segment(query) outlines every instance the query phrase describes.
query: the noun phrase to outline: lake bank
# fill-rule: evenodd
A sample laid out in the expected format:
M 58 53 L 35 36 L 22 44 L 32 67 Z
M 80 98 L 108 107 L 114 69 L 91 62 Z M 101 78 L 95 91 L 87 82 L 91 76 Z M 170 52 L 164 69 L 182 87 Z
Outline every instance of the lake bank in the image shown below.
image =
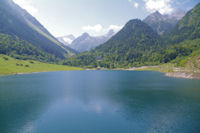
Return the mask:
M 168 72 L 170 73 L 165 73 L 165 76 L 177 78 L 181 78 L 194 79 L 200 79 L 200 74 L 198 73 L 194 73 L 180 72 Z
M 165 76 L 177 78 L 195 79 L 200 79 L 200 71 L 198 70 L 190 70 L 186 68 L 183 68 L 175 67 L 172 65 L 163 65 L 159 66 L 149 66 L 135 67 L 127 69 L 124 70 L 135 71 L 156 71 L 165 73 Z
M 95 69 L 90 69 L 74 67 L 66 66 L 62 65 L 50 64 L 34 61 L 28 60 L 26 61 L 22 60 L 18 60 L 4 55 L 0 55 L 0 63 L 1 61 L 0 68 L 0 76 L 11 75 L 30 74 L 34 73 L 47 72 L 65 71 L 80 70 L 97 70 Z M 181 68 L 175 67 L 171 64 L 163 64 L 165 65 L 154 66 L 150 66 L 134 67 L 126 69 L 114 69 L 116 70 L 120 70 L 139 71 L 156 71 L 165 73 L 165 76 L 179 78 L 196 79 L 200 79 L 200 71 L 198 70 L 190 70 L 185 68 Z M 102 68 L 99 70 L 111 70 L 109 69 L 102 69 Z

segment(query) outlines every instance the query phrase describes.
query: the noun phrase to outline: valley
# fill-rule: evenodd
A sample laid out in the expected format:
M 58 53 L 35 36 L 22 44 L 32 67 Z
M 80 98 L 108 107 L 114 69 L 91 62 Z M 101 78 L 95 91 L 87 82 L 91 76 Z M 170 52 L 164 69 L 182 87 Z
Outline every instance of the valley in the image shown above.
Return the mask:
M 199 58 L 200 42 L 199 24 L 200 16 L 200 4 L 198 4 L 192 9 L 186 13 L 182 10 L 178 10 L 170 15 L 164 15 L 157 11 L 147 16 L 143 21 L 138 19 L 133 19 L 127 22 L 121 30 L 117 31 L 110 29 L 105 35 L 99 36 L 92 36 L 87 33 L 84 33 L 78 37 L 71 35 L 56 38 L 42 25 L 32 16 L 26 10 L 22 9 L 11 0 L 2 0 L 0 8 L 2 16 L 0 23 L 0 53 L 20 61 L 23 60 L 33 60 L 43 63 L 59 65 L 63 67 L 73 66 L 71 67 L 94 69 L 127 69 L 135 67 L 148 66 L 167 66 L 171 64 L 175 67 L 193 73 L 199 73 L 200 65 L 200 56 Z M 19 29 L 20 25 L 23 25 L 23 29 Z
M 200 133 L 200 25 L 200 0 L 88 0 L 0 0 L 0 133 Z

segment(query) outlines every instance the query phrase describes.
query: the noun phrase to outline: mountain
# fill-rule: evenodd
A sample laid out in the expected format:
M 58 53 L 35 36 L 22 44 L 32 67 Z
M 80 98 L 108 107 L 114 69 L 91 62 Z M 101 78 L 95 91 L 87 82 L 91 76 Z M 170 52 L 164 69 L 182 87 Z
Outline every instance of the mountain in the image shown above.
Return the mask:
M 68 46 L 75 50 L 79 52 L 82 52 L 89 51 L 100 45 L 104 43 L 109 39 L 115 34 L 114 30 L 110 30 L 106 35 L 100 36 L 94 37 L 96 36 L 91 36 L 87 33 L 84 33 L 80 36 L 75 39 L 71 44 L 67 45 Z
M 185 12 L 181 10 L 178 10 L 173 13 L 169 15 L 163 15 L 157 11 L 155 13 L 151 14 L 143 20 L 146 23 L 154 29 L 158 34 L 162 35 L 168 32 L 174 28 L 178 22 L 185 14 Z
M 63 63 L 67 65 L 77 66 L 81 66 L 95 68 L 93 67 L 108 68 L 125 68 L 141 66 L 148 65 L 158 65 L 166 63 L 170 63 L 166 68 L 161 68 L 168 71 L 173 71 L 174 66 L 179 67 L 182 72 L 194 72 L 192 73 L 200 72 L 200 8 L 200 3 L 191 10 L 182 18 L 183 12 L 180 11 L 176 13 L 166 16 L 161 15 L 159 12 L 154 13 L 154 14 L 146 19 L 146 21 L 162 21 L 172 19 L 177 20 L 181 18 L 171 31 L 163 35 L 159 36 L 149 25 L 139 20 L 132 20 L 127 23 L 121 31 L 120 31 L 105 43 L 99 46 L 93 50 L 89 52 L 82 53 L 67 60 Z M 170 65 L 173 64 L 173 68 L 169 68 Z
M 128 22 L 121 31 L 120 31 L 109 40 L 105 43 L 99 46 L 90 52 L 88 52 L 81 54 L 66 61 L 65 64 L 70 65 L 95 66 L 99 66 L 109 68 L 120 67 L 124 67 L 142 64 L 149 63 L 153 62 L 151 57 L 154 52 L 160 50 L 161 46 L 161 40 L 159 35 L 149 26 L 145 23 L 140 20 L 135 19 Z M 87 38 L 89 36 L 86 34 L 83 35 Z
M 176 63 L 178 66 L 185 67 L 189 68 L 191 70 L 195 70 L 195 68 L 200 69 L 199 55 L 200 51 L 200 4 L 197 4 L 194 8 L 187 13 L 179 22 L 172 31 L 166 34 L 163 38 L 164 38 L 166 42 L 170 47 L 165 50 L 162 54 L 161 56 L 165 56 L 164 57 L 165 62 L 169 62 Z
M 152 28 L 145 23 L 140 20 L 136 19 L 132 20 L 130 20 L 124 27 L 121 31 L 120 31 L 108 41 L 104 44 L 96 48 L 97 52 L 102 54 L 103 56 L 102 57 L 105 62 L 109 62 L 111 61 L 115 66 L 116 64 L 123 65 L 128 66 L 128 65 L 144 63 L 145 61 L 148 62 L 152 62 L 147 58 L 152 55 L 153 52 L 159 50 L 160 48 L 161 41 L 160 37 L 157 33 L 152 30 Z
M 183 18 L 175 25 L 172 30 L 165 34 L 160 36 L 147 24 L 139 20 L 132 20 L 127 23 L 121 31 L 120 31 L 105 43 L 99 46 L 93 50 L 89 52 L 82 53 L 67 60 L 63 63 L 67 65 L 77 66 L 81 66 L 95 68 L 127 68 L 147 65 L 158 65 L 167 63 L 171 63 L 165 67 L 161 67 L 165 71 L 173 71 L 174 66 L 180 68 L 181 72 L 191 73 L 195 73 L 200 72 L 200 8 L 200 3 L 191 10 L 182 18 L 182 16 L 180 11 L 177 13 L 166 17 L 157 12 L 152 16 L 145 20 L 148 21 L 162 21 L 172 19 L 178 19 Z M 173 67 L 169 67 L 173 63 Z
M 1 0 L 0 3 L 0 17 L 1 15 L 0 24 L 0 33 L 9 35 L 9 37 L 13 37 L 14 39 L 12 40 L 15 40 L 15 36 L 16 37 L 28 43 L 34 47 L 39 49 L 40 50 L 44 53 L 48 54 L 57 58 L 64 59 L 68 56 L 73 55 L 73 53 L 68 49 L 63 47 L 61 43 L 43 27 L 37 20 L 26 11 L 17 5 L 11 0 Z
M 199 71 L 200 69 L 199 52 L 200 54 L 200 4 L 197 4 L 193 9 L 188 12 L 187 13 L 177 24 L 171 31 L 167 33 L 163 36 L 161 37 L 164 39 L 166 47 L 161 50 L 156 52 L 157 56 L 161 63 L 172 63 L 179 67 L 181 67 L 189 71 Z M 181 17 L 176 14 L 175 17 Z
M 179 22 L 171 32 L 167 34 L 166 39 L 166 40 L 170 41 L 168 43 L 174 44 L 175 43 L 179 43 L 185 40 L 191 40 L 195 39 L 200 38 L 200 3 L 197 5 L 185 15 L 181 21 L 179 21 Z
M 58 41 L 59 41 L 65 45 L 68 46 L 70 46 L 72 42 L 76 39 L 73 35 L 66 35 L 68 36 L 57 37 Z

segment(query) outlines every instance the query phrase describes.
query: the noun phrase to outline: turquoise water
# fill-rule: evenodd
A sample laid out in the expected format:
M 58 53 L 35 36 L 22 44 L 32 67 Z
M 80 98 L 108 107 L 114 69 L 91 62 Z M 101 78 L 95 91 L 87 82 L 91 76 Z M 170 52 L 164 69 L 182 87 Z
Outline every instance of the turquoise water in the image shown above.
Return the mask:
M 68 72 L 56 72 L 33 74 L 0 77 L 0 133 L 200 133 L 200 80 L 179 79 L 166 77 L 162 73 L 152 72 L 115 71 L 70 71 Z

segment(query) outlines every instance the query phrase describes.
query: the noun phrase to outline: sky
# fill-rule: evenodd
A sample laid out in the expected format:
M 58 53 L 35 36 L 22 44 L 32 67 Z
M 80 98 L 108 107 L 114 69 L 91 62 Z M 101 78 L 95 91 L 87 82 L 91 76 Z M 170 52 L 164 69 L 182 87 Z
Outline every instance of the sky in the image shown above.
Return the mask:
M 116 31 L 120 30 L 129 20 L 138 18 L 139 19 L 143 19 L 153 12 L 158 11 L 163 14 L 169 14 L 178 9 L 182 9 L 187 11 L 191 9 L 200 2 L 200 0 L 12 0 L 17 4 L 28 11 L 32 15 L 45 27 L 56 37 L 72 34 L 77 37 L 78 36 L 85 32 L 89 33 L 90 35 L 97 36 L 105 34 L 111 29 L 113 29 Z

